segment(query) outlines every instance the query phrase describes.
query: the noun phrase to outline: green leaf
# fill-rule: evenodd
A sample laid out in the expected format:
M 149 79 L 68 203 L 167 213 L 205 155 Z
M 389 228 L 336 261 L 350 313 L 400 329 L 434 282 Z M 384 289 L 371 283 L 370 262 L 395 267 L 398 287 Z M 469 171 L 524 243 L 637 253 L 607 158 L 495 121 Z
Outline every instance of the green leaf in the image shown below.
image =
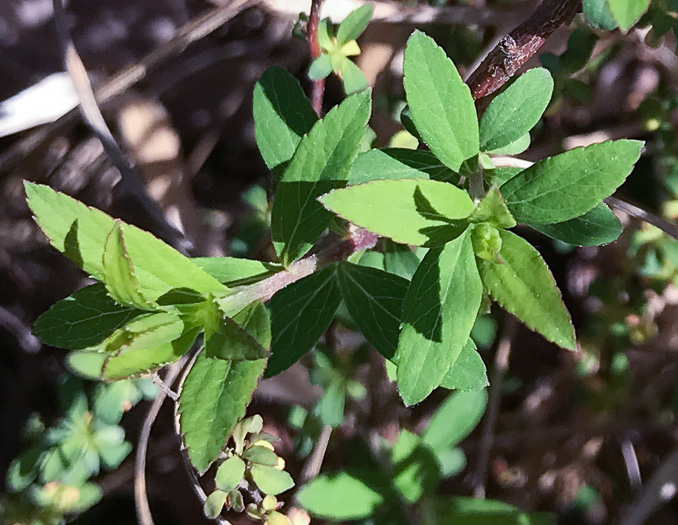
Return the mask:
M 107 293 L 105 287 L 101 284 L 95 284 L 82 289 L 55 304 L 36 321 L 33 330 L 34 334 L 45 344 L 68 349 L 81 349 L 93 346 L 101 342 L 116 330 L 135 318 L 148 312 L 135 308 L 118 305 Z
M 440 478 L 445 479 L 454 476 L 462 471 L 467 465 L 467 458 L 463 451 L 459 448 L 447 448 L 434 451 L 440 471 Z
M 47 236 L 54 247 L 99 281 L 104 279 L 103 259 L 104 241 L 115 225 L 115 220 L 101 211 L 89 207 L 48 187 L 26 182 L 25 187 L 29 205 L 39 226 Z M 148 233 L 133 226 L 121 223 L 129 256 L 134 264 L 136 275 L 141 287 L 139 291 L 151 302 L 174 289 L 183 288 L 193 290 L 203 295 L 227 292 L 225 287 L 167 244 Z
M 339 25 L 337 33 L 337 45 L 340 46 L 351 40 L 357 39 L 366 29 L 372 16 L 373 10 L 372 4 L 366 4 L 351 12 Z
M 611 31 L 617 27 L 618 25 L 610 10 L 607 0 L 583 0 L 583 10 L 586 20 L 593 26 L 599 29 Z
M 346 383 L 344 379 L 340 377 L 330 382 L 325 389 L 322 397 L 317 406 L 317 412 L 323 425 L 329 425 L 333 427 L 337 427 L 343 423 L 346 394 Z
M 278 463 L 278 457 L 274 452 L 267 448 L 262 446 L 252 446 L 245 451 L 243 458 L 253 463 L 270 466 L 276 466 Z
M 191 259 L 197 266 L 222 283 L 230 287 L 239 286 L 250 284 L 257 282 L 279 271 L 282 267 L 273 264 L 255 260 L 229 257 L 206 257 Z
M 217 519 L 222 512 L 228 493 L 220 490 L 216 490 L 210 494 L 205 501 L 203 508 L 204 513 L 207 518 L 212 519 Z
M 318 26 L 318 39 L 320 47 L 326 51 L 331 51 L 335 49 L 336 45 L 330 35 L 329 19 L 326 18 L 321 20 Z
M 585 214 L 565 222 L 553 224 L 531 224 L 532 228 L 552 238 L 577 246 L 596 246 L 610 243 L 616 240 L 621 234 L 623 229 L 620 221 L 616 216 L 604 203 L 600 203 Z
M 458 359 L 449 369 L 441 384 L 443 388 L 454 389 L 464 391 L 471 391 L 480 390 L 486 388 L 489 384 L 486 367 L 481 356 L 477 351 L 475 343 L 469 337 L 469 340 L 462 350 Z
M 397 348 L 401 308 L 409 283 L 406 279 L 385 271 L 349 263 L 341 263 L 338 268 L 337 277 L 342 296 L 351 316 L 369 342 L 388 359 L 393 359 Z
M 215 330 L 210 327 L 205 327 L 205 351 L 209 357 L 222 359 L 245 360 L 254 360 L 267 358 L 270 351 L 259 343 L 259 339 L 265 338 L 265 333 L 270 331 L 270 323 L 268 311 L 261 302 L 257 302 L 241 312 L 232 319 L 225 315 L 219 315 L 218 324 Z M 251 333 L 242 327 L 246 325 L 250 327 Z
M 324 474 L 317 477 L 301 489 L 297 496 L 297 501 L 313 515 L 318 517 L 339 520 L 354 520 L 371 516 L 384 501 L 384 496 L 360 479 L 347 472 L 339 472 L 332 474 Z
M 570 317 L 562 301 L 561 294 L 550 271 L 538 252 L 527 241 L 508 231 L 501 231 L 502 245 L 500 254 L 504 263 L 496 263 L 484 260 L 479 261 L 479 269 L 484 286 L 491 298 L 533 330 L 537 331 L 547 339 L 566 349 L 575 350 L 575 336 Z
M 278 292 L 269 303 L 273 337 L 272 351 L 266 375 L 272 376 L 288 368 L 309 351 L 328 328 L 341 301 L 341 296 L 336 277 L 336 266 L 335 264 L 298 281 Z
M 253 111 L 255 126 L 255 138 L 262 156 L 266 164 L 276 175 L 280 175 L 294 154 L 302 137 L 308 133 L 317 120 L 316 114 L 296 78 L 290 73 L 278 67 L 273 67 L 266 70 L 255 86 L 253 97 Z
M 354 164 L 349 183 L 353 185 L 380 179 L 422 179 L 427 178 L 445 181 L 456 182 L 459 176 L 444 165 L 429 151 L 394 148 L 373 149 L 359 155 Z
M 495 155 L 516 155 L 521 153 L 528 149 L 531 143 L 531 137 L 529 132 L 523 135 L 519 138 L 513 142 L 501 148 L 497 148 L 496 150 L 488 151 L 487 153 Z
M 10 493 L 18 493 L 22 492 L 32 484 L 38 475 L 40 464 L 45 454 L 45 449 L 38 447 L 32 447 L 22 452 L 11 462 L 7 471 L 6 478 L 7 488 Z
M 378 180 L 333 191 L 319 198 L 325 207 L 345 219 L 370 231 L 404 244 L 417 245 L 436 245 L 455 237 L 460 227 L 452 223 L 456 220 L 468 217 L 474 207 L 473 202 L 465 191 L 451 184 L 423 179 L 400 179 L 396 180 Z
M 285 266 L 304 255 L 331 221 L 332 217 L 315 199 L 330 190 L 346 184 L 370 115 L 370 91 L 365 91 L 349 97 L 327 114 L 324 119 L 316 123 L 308 134 L 302 140 L 279 184 L 274 199 L 272 214 L 272 236 L 277 253 Z
M 250 472 L 255 483 L 260 490 L 265 494 L 274 496 L 286 491 L 294 486 L 294 482 L 289 473 L 274 467 L 254 464 L 251 468 Z
M 156 346 L 137 344 L 135 340 L 132 344 L 120 348 L 106 359 L 103 364 L 101 378 L 108 380 L 116 380 L 134 376 L 155 370 L 175 361 L 191 349 L 200 330 L 195 328 L 186 331 L 179 337 L 170 342 L 158 343 Z
M 140 290 L 141 286 L 135 274 L 134 265 L 129 255 L 121 225 L 121 221 L 116 221 L 104 244 L 103 263 L 103 281 L 111 297 L 120 304 L 128 306 L 151 310 L 156 306 L 145 297 Z
M 647 10 L 650 4 L 650 0 L 608 0 L 610 11 L 622 30 L 625 32 L 629 30 L 641 17 Z
M 423 255 L 417 255 L 407 245 L 397 244 L 387 239 L 383 241 L 384 251 L 384 263 L 383 267 L 385 271 L 398 275 L 410 281 L 419 265 L 420 259 Z M 426 251 L 420 248 L 421 251 Z
M 323 79 L 330 75 L 332 73 L 332 69 L 330 57 L 328 54 L 322 54 L 314 60 L 311 64 L 309 70 L 308 75 L 311 80 L 316 81 Z
M 427 428 L 422 434 L 422 441 L 434 450 L 439 450 L 455 446 L 465 439 L 479 423 L 484 413 L 487 402 L 487 392 L 483 390 L 468 392 L 455 392 L 449 395 L 433 414 Z
M 501 187 L 506 182 L 522 171 L 522 168 L 506 167 L 496 168 L 485 170 L 484 175 L 484 179 L 487 185 L 495 185 Z
M 180 427 L 191 462 L 199 472 L 204 472 L 216 458 L 228 439 L 234 426 L 244 415 L 258 381 L 266 365 L 266 360 L 232 361 L 210 358 L 205 352 L 201 352 L 196 359 L 184 382 L 179 398 L 178 411 L 180 415 Z M 268 348 L 271 344 L 271 332 L 262 328 L 259 317 L 252 316 L 241 326 L 254 336 L 263 347 Z
M 406 430 L 401 430 L 392 450 L 393 476 L 393 483 L 404 499 L 411 504 L 417 502 L 424 494 L 433 493 L 439 480 L 438 464 L 432 450 L 416 435 Z
M 242 480 L 244 476 L 246 467 L 245 462 L 239 456 L 233 456 L 225 460 L 218 468 L 215 478 L 215 483 L 217 488 L 225 492 L 228 492 L 236 487 Z
M 442 49 L 428 36 L 417 31 L 410 38 L 406 48 L 404 62 L 404 84 L 411 117 L 420 136 L 438 158 L 452 170 L 458 171 L 464 161 L 476 155 L 479 150 L 478 126 L 475 106 L 469 88 L 462 80 L 455 66 Z
M 545 513 L 536 513 L 530 514 L 522 512 L 516 507 L 500 501 L 459 497 L 439 497 L 428 501 L 424 513 L 423 525 L 446 525 L 452 523 L 460 525 L 553 525 L 554 521 L 552 515 Z
M 76 374 L 86 378 L 96 380 L 100 379 L 102 368 L 108 356 L 102 353 L 84 350 L 77 350 L 69 353 L 66 358 L 66 363 L 69 369 Z
M 520 76 L 491 101 L 480 122 L 479 130 L 481 151 L 491 151 L 503 148 L 521 139 L 536 125 L 550 102 L 553 91 L 554 84 L 550 73 L 545 68 L 534 68 Z
M 516 223 L 507 206 L 497 186 L 493 186 L 476 207 L 470 217 L 470 221 L 476 223 L 487 223 L 497 228 L 502 228 L 506 229 L 514 227 Z
M 542 224 L 558 223 L 580 216 L 593 208 L 617 189 L 631 172 L 640 155 L 643 142 L 633 140 L 618 140 L 591 145 L 585 148 L 577 148 L 556 156 L 544 159 L 519 173 L 501 186 L 502 193 L 509 208 L 518 222 Z
M 341 73 L 342 81 L 345 93 L 348 95 L 362 91 L 369 87 L 366 77 L 358 66 L 348 58 L 345 58 L 342 64 Z
M 400 395 L 407 406 L 420 402 L 427 397 L 440 384 L 450 368 L 457 360 L 468 339 L 479 310 L 483 292 L 471 242 L 470 231 L 468 231 L 443 247 L 430 250 L 424 258 L 414 276 L 403 303 L 402 316 L 402 329 L 399 341 L 397 378 Z

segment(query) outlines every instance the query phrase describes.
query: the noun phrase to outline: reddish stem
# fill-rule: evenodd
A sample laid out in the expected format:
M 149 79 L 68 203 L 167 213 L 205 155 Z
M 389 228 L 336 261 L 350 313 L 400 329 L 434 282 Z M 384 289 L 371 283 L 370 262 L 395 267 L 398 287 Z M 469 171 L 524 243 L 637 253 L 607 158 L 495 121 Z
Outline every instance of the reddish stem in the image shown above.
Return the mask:
M 318 38 L 318 29 L 320 21 L 320 13 L 323 0 L 312 0 L 311 10 L 307 27 L 307 38 L 310 54 L 313 60 L 317 59 L 321 54 L 321 50 Z M 325 83 L 325 79 L 321 79 L 313 81 L 312 94 L 311 98 L 312 106 L 319 117 L 321 116 L 324 95 Z
M 467 81 L 475 100 L 482 98 L 500 89 L 516 72 L 523 65 L 534 55 L 552 33 L 563 24 L 569 24 L 581 8 L 581 0 L 544 0 L 529 18 L 503 38 L 484 60 Z

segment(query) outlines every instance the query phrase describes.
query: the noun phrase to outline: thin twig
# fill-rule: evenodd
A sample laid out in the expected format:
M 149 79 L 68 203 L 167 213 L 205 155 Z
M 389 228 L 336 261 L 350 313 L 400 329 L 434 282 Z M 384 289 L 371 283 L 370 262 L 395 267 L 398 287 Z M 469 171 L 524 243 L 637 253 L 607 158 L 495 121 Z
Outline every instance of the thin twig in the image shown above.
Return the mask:
M 323 0 L 312 0 L 311 8 L 309 18 L 307 25 L 307 39 L 312 60 L 314 60 L 321 56 L 321 50 L 318 35 L 318 30 L 320 22 L 320 17 Z M 321 117 L 324 94 L 325 86 L 325 78 L 314 80 L 312 86 L 312 94 L 311 98 L 312 106 L 318 116 Z
M 123 69 L 95 91 L 96 99 L 99 104 L 104 104 L 140 82 L 151 72 L 159 69 L 171 59 L 185 50 L 188 46 L 212 33 L 247 8 L 258 4 L 263 0 L 230 0 L 227 5 L 220 6 L 185 24 L 171 40 L 150 52 L 138 62 Z M 51 124 L 40 128 L 18 142 L 0 157 L 0 169 L 10 169 L 51 137 L 54 131 L 62 130 L 76 122 L 77 111 L 73 110 Z
M 507 316 L 503 334 L 498 344 L 494 364 L 494 368 L 488 394 L 488 406 L 482 429 L 479 448 L 477 455 L 478 459 L 473 481 L 474 485 L 474 498 L 485 498 L 488 475 L 488 466 L 494 442 L 495 429 L 500 407 L 502 394 L 502 382 L 508 370 L 512 343 L 517 329 L 517 323 L 514 318 Z
M 302 485 L 314 478 L 319 474 L 328 446 L 332 431 L 332 426 L 328 425 L 325 425 L 322 430 L 320 435 L 314 446 L 312 453 L 304 466 L 299 477 L 299 485 Z
M 100 141 L 108 157 L 122 176 L 117 190 L 123 194 L 118 197 L 130 203 L 136 203 L 145 211 L 148 218 L 152 220 L 160 237 L 186 255 L 192 249 L 192 245 L 180 230 L 169 222 L 156 201 L 150 197 L 140 176 L 129 163 L 107 125 L 103 117 L 89 79 L 87 71 L 78 53 L 66 24 L 63 0 L 53 0 L 54 13 L 57 30 L 66 68 L 69 73 L 79 100 L 82 116 L 88 126 Z
M 564 24 L 569 24 L 581 7 L 581 0 L 544 0 L 537 8 L 531 16 L 498 42 L 498 43 L 469 78 L 467 82 L 476 101 L 500 89 L 539 49 L 553 32 Z
M 161 389 L 153 401 L 144 421 L 139 438 L 135 466 L 135 488 L 134 492 L 137 515 L 140 525 L 154 525 L 154 523 L 148 500 L 145 471 L 146 467 L 146 460 L 150 435 L 152 427 L 167 396 L 166 391 Z M 178 361 L 168 367 L 164 380 L 165 385 L 170 388 L 182 369 L 188 358 L 189 354 L 186 354 Z

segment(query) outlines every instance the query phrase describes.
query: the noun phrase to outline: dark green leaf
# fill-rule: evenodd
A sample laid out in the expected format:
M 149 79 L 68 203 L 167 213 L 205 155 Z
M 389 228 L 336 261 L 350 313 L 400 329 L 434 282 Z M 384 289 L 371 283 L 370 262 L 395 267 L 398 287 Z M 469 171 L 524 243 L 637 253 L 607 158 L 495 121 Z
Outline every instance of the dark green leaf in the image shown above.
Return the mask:
M 309 101 L 295 77 L 281 68 L 274 67 L 267 70 L 254 87 L 253 108 L 256 140 L 261 154 L 269 169 L 279 175 L 292 157 L 302 137 L 308 133 L 318 119 Z
M 373 149 L 359 155 L 354 164 L 350 180 L 351 185 L 382 179 L 415 179 L 430 178 L 435 180 L 456 181 L 459 176 L 444 165 L 430 152 L 422 150 L 415 150 L 396 148 L 387 148 L 385 149 Z
M 370 231 L 404 244 L 417 245 L 433 245 L 448 241 L 458 235 L 460 226 L 454 222 L 468 217 L 474 207 L 473 202 L 465 191 L 451 184 L 423 179 L 399 179 L 397 180 L 378 180 L 333 191 L 321 197 L 320 201 L 330 210 L 345 219 Z
M 468 436 L 479 423 L 484 413 L 487 402 L 487 393 L 484 389 L 476 391 L 451 393 L 433 414 L 429 423 L 422 435 L 423 442 L 434 450 L 438 450 L 455 446 Z
M 480 147 L 482 151 L 491 151 L 506 147 L 524 137 L 537 123 L 549 104 L 553 90 L 553 80 L 548 70 L 541 68 L 534 68 L 519 77 L 502 92 L 491 101 L 481 120 L 479 129 L 480 137 Z
M 343 21 L 342 21 L 337 32 L 337 45 L 340 46 L 351 40 L 357 39 L 366 29 L 372 16 L 373 10 L 373 6 L 370 4 L 366 4 L 351 12 Z
M 266 375 L 272 376 L 288 368 L 309 351 L 328 328 L 341 301 L 341 296 L 336 277 L 336 266 L 333 265 L 309 276 L 283 289 L 274 296 L 270 303 L 271 320 L 273 337 L 272 354 L 270 358 Z
M 55 304 L 36 321 L 33 331 L 41 340 L 45 344 L 70 349 L 81 349 L 97 345 L 116 330 L 135 318 L 146 313 L 142 310 L 125 306 L 118 305 L 107 293 L 103 284 L 95 284 L 82 289 L 70 296 Z
M 612 14 L 608 5 L 607 0 L 583 0 L 583 11 L 586 18 L 589 23 L 598 29 L 609 30 L 615 29 L 618 25 Z
M 468 339 L 480 306 L 482 295 L 482 287 L 471 242 L 470 231 L 468 231 L 443 247 L 430 250 L 424 258 L 414 276 L 403 303 L 402 320 L 402 329 L 399 341 L 397 378 L 399 391 L 406 405 L 418 403 L 429 395 L 432 390 L 439 386 L 449 369 L 457 360 Z
M 532 329 L 540 333 L 547 339 L 566 349 L 575 350 L 575 336 L 570 317 L 562 301 L 561 294 L 551 273 L 540 255 L 527 241 L 508 231 L 501 231 L 502 245 L 500 254 L 504 262 L 499 263 L 483 260 L 479 260 L 479 267 L 484 286 L 490 297 Z
M 329 112 L 325 118 L 315 124 L 310 132 L 301 141 L 276 191 L 272 213 L 272 236 L 277 253 L 286 266 L 306 253 L 316 239 L 330 223 L 332 216 L 315 199 L 330 190 L 346 184 L 361 142 L 370 113 L 370 91 L 365 91 L 349 97 Z
M 443 380 L 441 386 L 445 388 L 466 391 L 471 391 L 480 390 L 490 385 L 489 384 L 486 367 L 481 356 L 477 351 L 475 343 L 469 338 L 460 355 L 456 362 L 451 366 Z
M 561 223 L 551 224 L 531 224 L 533 228 L 547 236 L 577 246 L 596 246 L 610 243 L 616 240 L 621 234 L 623 229 L 620 221 L 615 215 L 604 203 L 600 203 L 594 208 L 582 216 Z
M 393 359 L 397 348 L 402 303 L 409 284 L 407 280 L 388 272 L 348 263 L 341 263 L 337 273 L 339 285 L 343 299 L 353 319 L 367 339 L 388 359 Z
M 300 490 L 297 497 L 300 504 L 313 515 L 319 517 L 338 520 L 353 520 L 371 516 L 384 500 L 384 496 L 361 479 L 345 471 L 332 474 L 326 474 L 318 476 Z
M 464 161 L 476 155 L 479 150 L 478 126 L 475 105 L 468 87 L 461 78 L 455 66 L 442 49 L 428 36 L 420 32 L 415 32 L 410 38 L 406 48 L 404 62 L 404 84 L 411 117 L 420 136 L 438 158 L 452 170 L 458 171 Z
M 592 145 L 585 148 L 577 148 L 556 156 L 543 159 L 515 176 L 500 187 L 509 208 L 518 222 L 544 224 L 563 222 L 586 213 L 615 191 L 632 171 L 634 165 L 639 158 L 643 143 L 635 140 L 616 140 Z
M 270 323 L 268 311 L 261 302 L 256 302 L 232 318 L 222 315 L 218 316 L 216 330 L 211 327 L 205 327 L 205 351 L 209 357 L 238 360 L 254 360 L 267 358 L 270 353 L 269 349 L 262 346 L 258 341 L 265 337 L 265 333 L 270 332 Z M 242 326 L 248 326 L 250 331 L 246 330 Z

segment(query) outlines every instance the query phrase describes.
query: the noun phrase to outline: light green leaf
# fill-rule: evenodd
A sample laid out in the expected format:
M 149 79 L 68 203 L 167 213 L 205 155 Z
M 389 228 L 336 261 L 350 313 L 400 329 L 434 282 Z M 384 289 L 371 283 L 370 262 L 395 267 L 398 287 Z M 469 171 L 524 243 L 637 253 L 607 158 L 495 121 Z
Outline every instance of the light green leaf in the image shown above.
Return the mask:
M 333 427 L 337 427 L 343 423 L 346 394 L 346 383 L 344 379 L 340 377 L 330 382 L 324 390 L 323 395 L 316 408 L 318 416 L 324 425 L 329 425 Z
M 486 152 L 494 155 L 516 155 L 521 153 L 528 149 L 531 143 L 531 137 L 529 132 L 523 135 L 519 138 L 513 142 L 501 148 L 494 150 Z
M 504 262 L 503 264 L 483 260 L 479 261 L 479 269 L 484 286 L 491 298 L 533 330 L 537 331 L 547 339 L 566 349 L 575 350 L 575 336 L 570 317 L 562 301 L 561 294 L 550 271 L 538 252 L 527 241 L 508 231 L 501 231 L 502 245 L 500 254 Z
M 479 150 L 478 126 L 475 106 L 469 88 L 462 80 L 455 66 L 442 49 L 429 36 L 417 31 L 410 38 L 406 48 L 404 62 L 404 84 L 411 117 L 420 136 L 438 158 L 452 170 L 458 171 L 464 161 L 476 155 Z
M 278 464 L 278 457 L 274 452 L 267 448 L 262 446 L 253 446 L 248 448 L 243 455 L 243 459 L 262 465 L 275 466 Z
M 593 26 L 599 29 L 608 30 L 614 30 L 618 25 L 610 10 L 607 0 L 583 0 L 583 10 L 586 20 Z
M 451 184 L 423 179 L 400 179 L 396 180 L 378 180 L 333 191 L 319 198 L 325 207 L 345 219 L 370 231 L 404 244 L 417 245 L 436 245 L 456 237 L 459 232 L 459 225 L 453 222 L 469 216 L 474 207 L 473 202 L 465 191 Z
M 308 74 L 309 78 L 314 81 L 320 80 L 326 78 L 332 71 L 332 67 L 330 57 L 328 54 L 322 54 L 314 60 L 311 64 Z
M 429 423 L 422 435 L 422 441 L 434 450 L 438 450 L 455 446 L 468 436 L 479 423 L 484 413 L 487 402 L 487 392 L 483 390 L 468 392 L 455 392 L 449 395 L 433 414 Z
M 246 467 L 245 462 L 239 456 L 232 456 L 225 461 L 218 467 L 215 478 L 215 483 L 218 489 L 228 492 L 236 487 L 242 480 L 244 476 Z
M 180 426 L 191 462 L 199 472 L 204 472 L 216 458 L 229 437 L 234 426 L 244 415 L 254 390 L 266 364 L 266 360 L 242 361 L 230 361 L 208 357 L 203 351 L 196 359 L 184 383 L 179 402 Z
M 620 221 L 616 216 L 604 203 L 600 203 L 584 215 L 561 223 L 551 224 L 531 224 L 534 229 L 552 238 L 577 246 L 596 246 L 610 243 L 616 240 L 621 234 L 623 229 Z
M 486 367 L 481 356 L 477 351 L 475 343 L 469 337 L 469 340 L 462 350 L 458 359 L 449 369 L 441 384 L 443 388 L 454 389 L 462 391 L 471 391 L 480 390 L 486 388 L 489 384 Z
M 203 257 L 191 259 L 194 264 L 222 283 L 230 287 L 241 286 L 257 282 L 275 273 L 282 268 L 278 265 L 255 260 L 229 257 Z
M 650 4 L 650 0 L 608 0 L 610 11 L 622 30 L 625 32 L 629 30 L 641 17 L 647 10 Z
M 465 453 L 459 448 L 445 448 L 434 451 L 439 468 L 441 478 L 444 479 L 454 476 L 462 471 L 467 465 L 467 459 Z
M 329 19 L 325 18 L 320 21 L 318 28 L 318 39 L 320 47 L 328 52 L 333 50 L 337 47 L 330 35 Z
M 393 483 L 397 490 L 408 503 L 412 504 L 418 501 L 424 494 L 433 493 L 439 480 L 439 473 L 438 464 L 432 450 L 416 435 L 406 430 L 401 430 L 392 450 L 393 476 Z
M 294 482 L 290 475 L 285 471 L 269 466 L 254 464 L 251 468 L 250 472 L 255 483 L 260 490 L 265 494 L 274 496 L 286 491 L 295 486 Z
M 149 310 L 153 310 L 156 305 L 150 302 L 140 291 L 141 286 L 135 275 L 134 265 L 128 253 L 122 228 L 121 221 L 116 220 L 112 229 L 105 241 L 102 264 L 104 273 L 103 278 L 104 283 L 111 297 L 120 304 Z
M 272 236 L 277 253 L 285 266 L 304 255 L 331 221 L 332 216 L 315 199 L 330 190 L 346 184 L 370 115 L 370 91 L 365 91 L 349 97 L 327 114 L 324 119 L 316 123 L 308 134 L 302 140 L 279 184 L 274 199 L 272 214 Z
M 180 416 L 180 426 L 191 462 L 199 472 L 204 472 L 214 460 L 225 445 L 235 425 L 244 415 L 253 393 L 266 365 L 266 360 L 233 361 L 211 358 L 203 351 L 197 357 L 184 382 L 180 395 L 178 409 Z M 256 338 L 263 347 L 268 348 L 271 344 L 271 332 L 262 326 L 260 318 L 253 316 L 243 322 L 243 328 Z
M 340 46 L 351 40 L 357 39 L 366 29 L 372 16 L 373 10 L 372 4 L 366 4 L 351 12 L 343 21 L 342 21 L 337 32 L 337 45 Z
M 308 133 L 318 119 L 309 101 L 296 78 L 290 73 L 278 67 L 273 67 L 266 70 L 255 86 L 253 98 L 253 111 L 255 126 L 255 137 L 262 156 L 266 164 L 276 175 L 280 175 L 292 157 L 302 137 Z
M 403 303 L 402 316 L 402 329 L 397 350 L 398 360 L 397 378 L 400 395 L 408 406 L 422 401 L 440 384 L 450 368 L 457 360 L 468 339 L 479 310 L 482 297 L 482 287 L 471 243 L 470 230 L 441 248 L 431 249 L 423 259 L 413 278 Z
M 245 360 L 255 360 L 267 358 L 270 351 L 259 343 L 259 339 L 266 338 L 265 334 L 270 331 L 270 323 L 268 311 L 261 302 L 256 302 L 232 318 L 225 315 L 219 315 L 216 330 L 211 327 L 205 327 L 205 351 L 209 357 L 222 359 Z M 252 332 L 245 330 L 242 326 L 248 326 Z
M 577 148 L 556 156 L 547 158 L 522 171 L 501 186 L 501 190 L 509 208 L 518 222 L 530 224 L 546 224 L 562 222 L 579 216 L 590 210 L 615 191 L 632 171 L 634 165 L 640 157 L 643 142 L 632 140 L 618 140 L 591 145 L 585 148 Z
M 339 520 L 354 520 L 371 516 L 384 501 L 384 496 L 360 479 L 347 472 L 339 472 L 332 474 L 324 474 L 317 477 L 301 489 L 297 496 L 298 502 L 313 515 L 318 517 Z
M 348 58 L 345 58 L 342 64 L 341 75 L 345 94 L 349 95 L 353 93 L 356 93 L 369 87 L 366 77 L 358 66 Z
M 385 271 L 349 263 L 343 263 L 339 265 L 337 275 L 342 297 L 353 319 L 367 339 L 388 359 L 393 359 L 397 348 L 401 308 L 409 283 L 406 279 Z
M 101 342 L 116 330 L 135 318 L 148 312 L 135 308 L 118 305 L 107 293 L 103 284 L 95 284 L 82 289 L 55 304 L 35 322 L 33 332 L 45 344 L 68 349 L 81 349 L 93 346 Z
M 121 379 L 149 372 L 175 361 L 191 349 L 199 332 L 198 328 L 188 329 L 175 338 L 171 339 L 179 325 L 169 324 L 161 330 L 157 330 L 153 338 L 149 338 L 145 333 L 143 337 L 134 334 L 130 343 L 119 345 L 120 341 L 114 341 L 108 351 L 111 352 L 102 365 L 101 379 L 112 380 Z M 156 339 L 155 343 L 150 341 Z
M 385 149 L 373 149 L 359 155 L 354 164 L 349 183 L 353 185 L 380 179 L 422 179 L 427 178 L 444 181 L 456 182 L 460 176 L 443 165 L 430 151 L 395 148 L 387 148 Z
M 96 380 L 100 379 L 102 368 L 108 356 L 102 353 L 84 350 L 78 350 L 69 353 L 66 358 L 66 363 L 69 369 L 76 374 L 86 378 Z
M 104 241 L 114 227 L 115 220 L 102 212 L 87 206 L 46 186 L 26 182 L 25 187 L 29 205 L 39 226 L 47 236 L 54 247 L 99 281 L 104 279 L 103 261 Z M 190 289 L 205 295 L 212 293 L 225 293 L 227 289 L 181 254 L 154 236 L 131 225 L 121 223 L 129 256 L 134 265 L 141 292 L 149 301 L 154 301 L 171 290 L 181 288 Z
M 545 68 L 534 68 L 521 75 L 503 91 L 491 101 L 480 122 L 479 130 L 481 151 L 491 151 L 506 147 L 519 140 L 527 134 L 529 146 L 529 131 L 536 125 L 550 102 L 553 91 L 554 84 L 550 73 Z
M 205 501 L 203 508 L 204 513 L 207 518 L 212 519 L 217 519 L 222 512 L 228 493 L 220 490 L 216 490 L 210 494 Z
M 266 375 L 272 376 L 286 369 L 293 364 L 312 348 L 329 326 L 341 301 L 341 296 L 336 277 L 336 265 L 332 265 L 292 284 L 276 294 L 269 304 L 273 337 L 272 351 Z
M 490 186 L 495 185 L 500 187 L 506 182 L 522 171 L 522 168 L 506 167 L 489 169 L 484 171 L 484 179 L 486 184 Z
M 516 223 L 507 206 L 497 186 L 492 186 L 485 196 L 476 207 L 470 217 L 470 221 L 476 223 L 487 223 L 497 228 L 502 228 L 506 229 L 514 227 Z

